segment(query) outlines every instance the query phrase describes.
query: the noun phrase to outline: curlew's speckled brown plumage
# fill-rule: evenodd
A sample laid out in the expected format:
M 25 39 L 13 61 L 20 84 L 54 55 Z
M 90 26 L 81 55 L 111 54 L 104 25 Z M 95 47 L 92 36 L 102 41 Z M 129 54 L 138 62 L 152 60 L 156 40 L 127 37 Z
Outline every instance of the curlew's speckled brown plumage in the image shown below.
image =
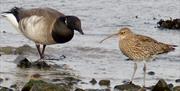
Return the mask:
M 119 47 L 122 53 L 130 59 L 134 61 L 134 71 L 131 80 L 132 83 L 136 70 L 137 70 L 137 66 L 136 62 L 140 61 L 144 61 L 144 69 L 143 67 L 144 73 L 144 85 L 142 86 L 145 86 L 145 80 L 146 74 L 145 76 L 146 70 L 146 66 L 145 62 L 151 60 L 154 55 L 156 55 L 170 52 L 171 51 L 175 50 L 176 45 L 164 44 L 166 43 L 159 42 L 156 40 L 147 36 L 141 35 L 134 33 L 128 28 L 121 28 L 118 33 L 112 35 L 106 38 L 101 41 L 102 42 L 106 39 L 111 37 L 115 35 L 119 35 Z

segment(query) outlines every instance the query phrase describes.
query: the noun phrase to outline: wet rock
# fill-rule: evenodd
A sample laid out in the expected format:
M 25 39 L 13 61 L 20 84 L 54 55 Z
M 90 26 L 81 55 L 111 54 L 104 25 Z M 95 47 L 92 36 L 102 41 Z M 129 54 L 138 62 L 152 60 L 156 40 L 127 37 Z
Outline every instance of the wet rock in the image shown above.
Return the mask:
M 4 82 L 3 81 L 3 78 L 0 78 L 0 83 Z
M 162 19 L 157 23 L 159 28 L 163 28 L 172 29 L 180 29 L 180 19 L 176 19 L 164 20 Z
M 0 52 L 1 52 L 8 55 L 11 54 L 13 54 L 15 49 L 15 48 L 8 46 L 6 47 L 0 47 Z
M 78 88 L 74 91 L 86 91 L 80 88 Z
M 65 80 L 68 84 L 68 85 L 72 86 L 70 85 L 76 84 L 80 81 L 82 80 L 72 77 L 66 77 L 62 80 Z
M 112 91 L 109 89 L 87 89 L 84 91 Z
M 30 77 L 33 78 L 38 79 L 42 76 L 41 75 L 37 73 L 35 74 L 34 74 Z
M 44 61 L 36 61 L 32 63 L 33 67 L 40 69 L 49 69 L 51 66 Z
M 18 54 L 21 55 L 28 51 L 32 51 L 33 47 L 32 49 L 29 45 L 25 44 L 25 45 L 19 47 L 15 49 L 15 50 L 14 54 Z
M 18 48 L 9 46 L 4 47 L 0 47 L 0 52 L 1 52 L 8 55 L 11 54 L 19 54 L 20 55 L 25 53 L 26 52 L 32 52 L 35 50 L 28 45 L 22 45 L 24 46 L 16 47 Z
M 31 79 L 28 83 L 26 83 L 24 87 L 23 87 L 21 91 L 71 91 L 65 87 L 57 85 L 50 83 L 45 82 L 41 80 L 35 80 Z
M 2 33 L 8 33 L 6 31 L 2 31 Z
M 100 80 L 99 83 L 100 87 L 102 85 L 109 86 L 110 84 L 110 80 Z
M 9 78 L 5 78 L 6 81 L 10 79 Z
M 169 84 L 168 85 L 169 88 L 173 88 L 175 86 L 171 83 Z
M 180 86 L 177 86 L 173 88 L 173 91 L 180 91 Z
M 55 78 L 57 79 L 52 79 L 52 82 L 57 82 L 62 80 L 60 79 Z
M 139 16 L 135 16 L 136 20 L 138 17 Z
M 0 91 L 14 91 L 12 89 L 5 87 L 0 87 Z
M 156 84 L 152 90 L 153 91 L 171 91 L 168 85 L 167 84 L 164 79 L 160 79 L 157 84 Z
M 94 79 L 94 78 L 89 82 L 94 85 L 98 82 Z
M 151 71 L 150 72 L 149 70 L 148 75 L 155 75 L 155 72 Z
M 18 56 L 15 60 L 14 62 L 17 63 L 17 67 L 24 68 L 30 68 L 32 65 L 32 63 L 26 58 L 22 56 Z
M 175 81 L 176 83 L 180 83 L 180 79 L 176 79 Z
M 125 83 L 127 84 L 117 85 L 113 88 L 121 91 L 135 91 L 142 90 L 142 88 L 138 85 L 136 85 L 132 83 L 131 84 L 127 83 Z
M 9 87 L 11 88 L 17 88 L 17 84 L 14 84 Z

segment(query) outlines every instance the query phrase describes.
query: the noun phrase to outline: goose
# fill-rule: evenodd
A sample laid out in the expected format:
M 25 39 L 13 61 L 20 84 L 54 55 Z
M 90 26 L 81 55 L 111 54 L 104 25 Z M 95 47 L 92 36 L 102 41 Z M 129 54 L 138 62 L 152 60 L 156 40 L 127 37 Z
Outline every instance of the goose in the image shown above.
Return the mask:
M 44 58 L 44 53 L 46 46 L 46 45 L 59 44 L 65 43 L 69 41 L 73 38 L 74 34 L 74 30 L 78 31 L 79 33 L 83 35 L 84 33 L 81 27 L 81 21 L 78 17 L 69 15 L 65 15 L 62 13 L 54 9 L 45 7 L 46 8 L 36 8 L 26 9 L 18 7 L 14 7 L 8 11 L 2 13 L 1 15 L 7 19 L 16 29 L 17 30 L 27 38 L 35 43 L 37 49 L 41 60 L 42 59 Z M 41 46 L 43 46 L 42 49 L 41 51 Z

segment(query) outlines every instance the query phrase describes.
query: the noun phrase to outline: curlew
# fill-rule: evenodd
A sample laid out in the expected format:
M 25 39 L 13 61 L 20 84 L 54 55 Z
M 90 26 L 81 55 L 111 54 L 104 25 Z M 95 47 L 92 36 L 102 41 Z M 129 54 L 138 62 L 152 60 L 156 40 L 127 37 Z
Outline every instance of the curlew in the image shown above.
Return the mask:
M 155 55 L 167 53 L 171 51 L 175 50 L 176 45 L 164 44 L 166 43 L 159 42 L 156 40 L 147 36 L 141 35 L 134 33 L 128 28 L 121 28 L 118 33 L 114 34 L 111 35 L 99 42 L 101 43 L 105 40 L 113 36 L 118 35 L 119 37 L 119 47 L 122 53 L 129 58 L 129 59 L 134 61 L 134 71 L 131 78 L 130 82 L 131 84 L 133 80 L 137 69 L 137 63 L 135 62 L 144 62 L 144 68 L 143 66 L 144 75 L 143 82 L 144 80 L 143 87 L 145 87 L 146 70 L 146 62 L 151 60 Z
M 79 34 L 84 34 L 81 27 L 81 20 L 77 17 L 75 16 L 65 15 L 62 13 L 54 9 L 50 8 L 37 8 L 27 9 L 16 7 L 15 7 L 10 10 L 6 12 L 3 12 L 1 15 L 11 22 L 14 27 L 22 34 L 27 38 L 33 41 L 34 41 L 41 59 L 45 58 L 44 57 L 44 53 L 46 45 L 57 44 L 61 43 L 65 43 L 69 41 L 73 38 L 74 34 L 74 30 L 76 30 L 81 33 Z M 42 51 L 40 45 L 43 45 Z

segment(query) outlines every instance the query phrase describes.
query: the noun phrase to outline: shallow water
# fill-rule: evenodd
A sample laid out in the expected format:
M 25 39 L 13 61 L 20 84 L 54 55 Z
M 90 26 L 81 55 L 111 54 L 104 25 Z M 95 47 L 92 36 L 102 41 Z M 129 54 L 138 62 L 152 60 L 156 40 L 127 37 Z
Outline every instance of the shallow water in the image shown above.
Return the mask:
M 127 58 L 118 50 L 118 38 L 112 38 L 108 40 L 101 44 L 99 44 L 99 41 L 104 38 L 108 35 L 116 32 L 121 27 L 126 26 L 131 28 L 135 32 L 141 34 L 146 35 L 163 42 L 180 46 L 180 31 L 176 30 L 170 30 L 166 29 L 162 30 L 156 28 L 156 24 L 160 19 L 179 18 L 180 16 L 180 0 L 114 0 L 58 0 L 54 1 L 50 0 L 0 0 L 0 12 L 7 10 L 15 6 L 26 8 L 39 7 L 51 7 L 60 11 L 67 15 L 75 15 L 79 17 L 82 21 L 82 26 L 84 31 L 86 35 L 83 36 L 76 32 L 75 37 L 69 42 L 64 44 L 54 45 L 47 46 L 55 51 L 53 51 L 50 49 L 46 51 L 46 54 L 50 54 L 56 56 L 64 54 L 67 58 L 59 61 L 54 62 L 60 65 L 63 64 L 67 64 L 69 69 L 71 69 L 73 74 L 80 77 L 82 81 L 88 83 L 93 77 L 98 81 L 102 79 L 107 79 L 111 80 L 111 85 L 112 89 L 116 84 L 122 84 L 122 81 L 130 79 L 133 69 L 133 62 L 124 60 Z M 175 51 L 164 55 L 160 55 L 156 61 L 149 62 L 147 66 L 147 70 L 156 72 L 154 76 L 147 76 L 147 86 L 150 86 L 156 83 L 160 78 L 164 78 L 168 83 L 172 83 L 175 85 L 180 85 L 180 83 L 175 83 L 175 80 L 180 78 L 180 47 L 177 47 Z M 2 55 L 0 58 L 0 77 L 3 78 L 7 77 L 11 80 L 6 81 L 0 85 L 9 87 L 11 84 L 19 82 L 21 84 L 27 76 L 26 72 L 33 73 L 37 72 L 31 71 L 18 69 L 12 61 L 16 58 L 17 55 Z M 34 47 L 34 43 L 28 40 L 16 31 L 4 18 L 0 17 L 0 46 L 22 46 L 23 44 L 27 44 Z M 142 77 L 143 77 L 142 64 L 138 64 L 139 68 L 135 76 L 135 83 L 139 84 L 143 84 Z M 79 84 L 80 87 L 85 88 L 101 88 L 100 86 L 96 85 L 93 86 L 89 84 Z M 34 60 L 39 57 L 35 55 L 27 55 L 30 59 Z M 2 31 L 6 31 L 8 33 L 2 33 Z

